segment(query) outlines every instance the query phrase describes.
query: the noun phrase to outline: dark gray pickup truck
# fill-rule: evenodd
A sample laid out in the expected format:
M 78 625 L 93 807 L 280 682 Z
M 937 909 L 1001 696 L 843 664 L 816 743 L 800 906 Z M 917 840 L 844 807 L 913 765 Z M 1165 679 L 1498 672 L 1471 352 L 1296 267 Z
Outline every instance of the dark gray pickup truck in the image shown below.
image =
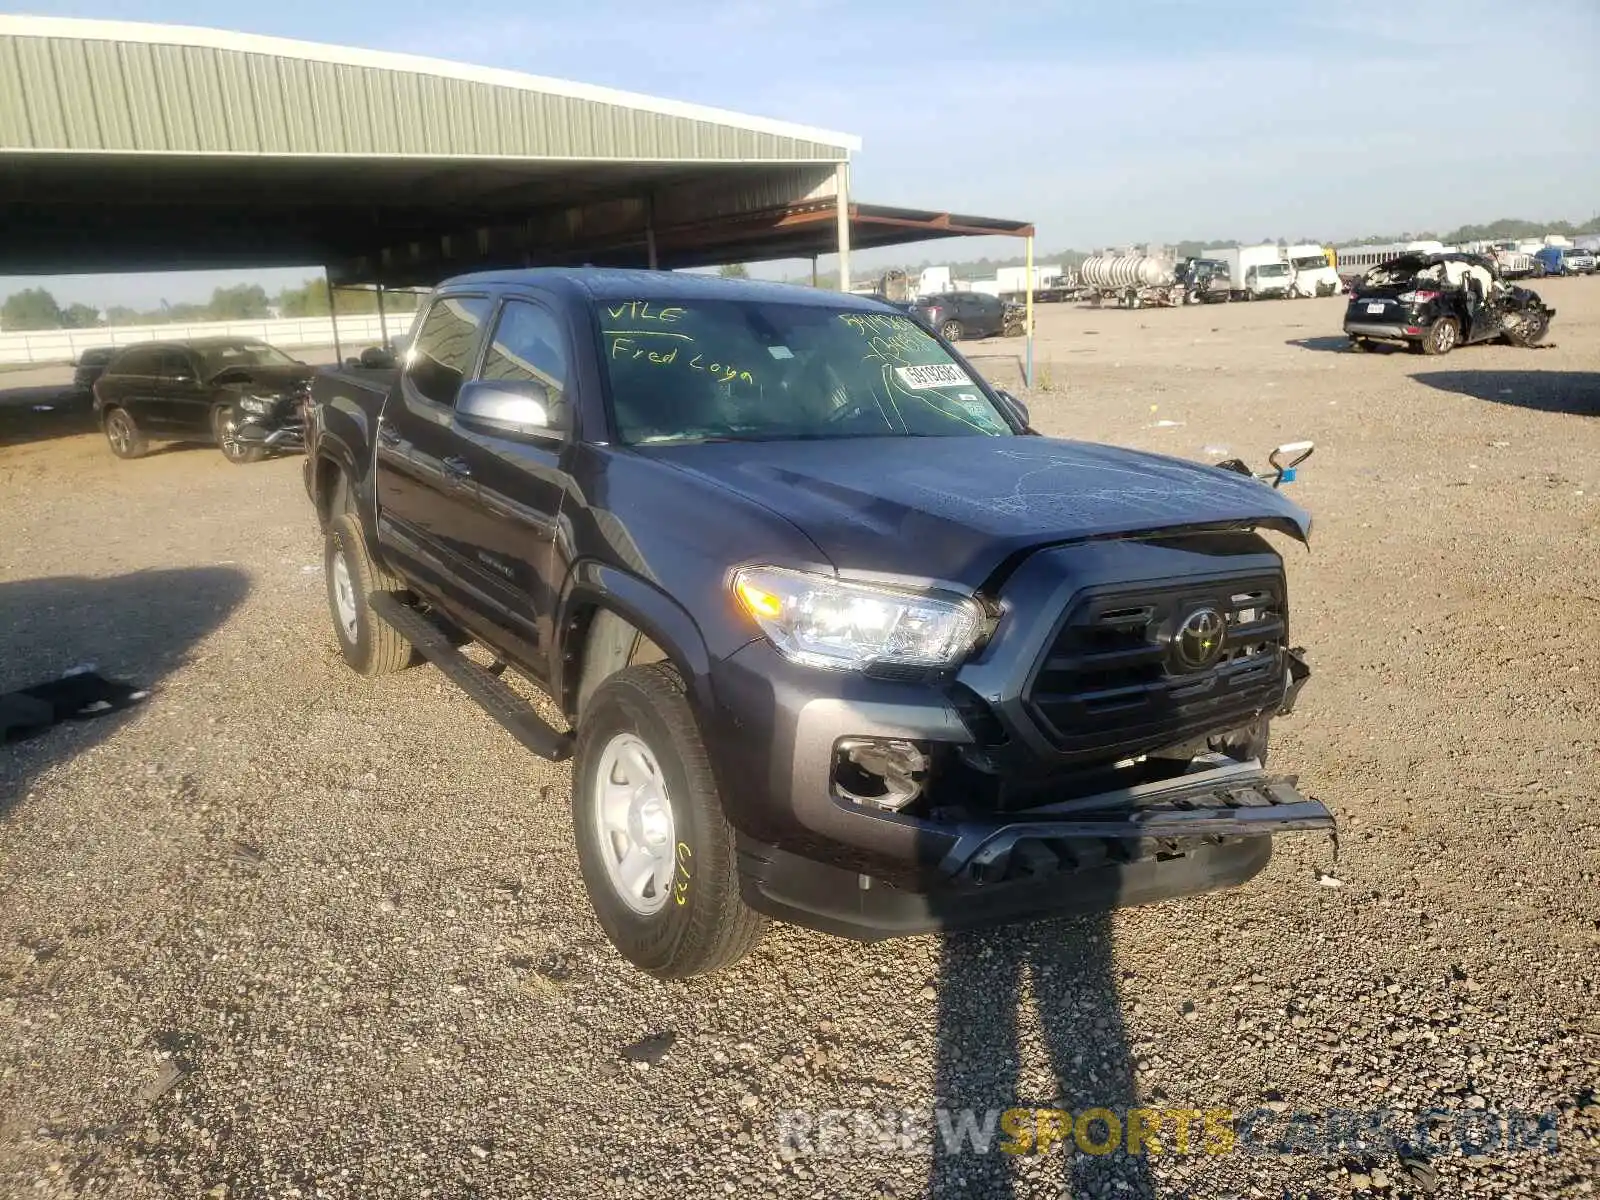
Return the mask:
M 866 939 L 1151 901 L 1241 883 L 1265 866 L 1277 833 L 1332 829 L 1331 813 L 1264 768 L 1270 719 L 1289 708 L 1307 670 L 1290 642 L 1284 565 L 1262 531 L 1306 539 L 1306 513 L 1235 461 L 1220 467 L 1034 435 L 1022 403 L 988 385 L 950 345 L 901 312 L 876 302 L 814 290 L 658 272 L 533 270 L 459 277 L 441 286 L 418 314 L 403 362 L 319 375 L 308 420 L 307 486 L 325 530 L 329 610 L 346 661 L 368 676 L 429 658 L 533 753 L 574 762 L 573 817 L 581 870 L 598 920 L 627 959 L 662 977 L 717 969 L 750 951 L 769 916 Z M 509 668 L 547 693 L 561 721 L 544 721 L 503 678 Z M 459 651 L 473 640 L 496 659 L 484 668 Z

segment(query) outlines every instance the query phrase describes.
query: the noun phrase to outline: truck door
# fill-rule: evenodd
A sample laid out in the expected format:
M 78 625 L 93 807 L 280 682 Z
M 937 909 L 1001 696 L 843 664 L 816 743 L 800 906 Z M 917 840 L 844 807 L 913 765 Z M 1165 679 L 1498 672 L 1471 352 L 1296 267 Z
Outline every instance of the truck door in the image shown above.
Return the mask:
M 528 666 L 541 667 L 539 647 L 550 644 L 556 594 L 562 581 L 555 551 L 559 516 L 568 478 L 564 461 L 568 439 L 556 435 L 547 440 L 506 437 L 457 424 L 461 448 L 477 492 L 477 510 L 466 528 L 469 557 L 489 604 L 487 611 L 507 647 Z M 477 376 L 485 381 L 535 381 L 547 388 L 551 404 L 572 408 L 570 390 L 572 353 L 565 325 L 552 309 L 532 299 L 506 298 L 500 308 Z
M 452 407 L 462 382 L 471 375 L 492 301 L 485 295 L 437 296 L 420 325 L 395 388 L 384 405 L 376 432 L 378 535 L 384 553 L 414 579 L 449 600 L 468 608 L 478 607 L 467 589 L 475 572 L 466 570 L 468 538 L 464 529 L 472 519 L 475 494 L 452 417 Z

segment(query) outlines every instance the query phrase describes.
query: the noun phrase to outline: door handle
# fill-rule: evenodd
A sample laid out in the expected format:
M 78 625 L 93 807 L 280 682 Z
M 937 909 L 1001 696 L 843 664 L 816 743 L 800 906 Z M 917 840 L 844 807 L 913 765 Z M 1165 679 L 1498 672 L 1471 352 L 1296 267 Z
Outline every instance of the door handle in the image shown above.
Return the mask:
M 450 456 L 441 460 L 441 465 L 446 476 L 457 482 L 464 481 L 471 478 L 471 470 L 465 459 L 457 456 Z
M 381 441 L 389 445 L 396 445 L 402 440 L 399 431 L 381 420 L 378 425 L 378 434 Z

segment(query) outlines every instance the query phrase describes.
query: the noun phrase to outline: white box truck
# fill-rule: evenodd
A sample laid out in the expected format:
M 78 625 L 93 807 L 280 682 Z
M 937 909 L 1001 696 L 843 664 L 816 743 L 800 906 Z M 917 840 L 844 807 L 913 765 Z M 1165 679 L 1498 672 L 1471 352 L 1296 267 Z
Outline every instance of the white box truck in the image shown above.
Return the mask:
M 1231 299 L 1248 300 L 1288 297 L 1293 272 L 1280 247 L 1274 244 L 1224 247 L 1205 250 L 1201 257 L 1226 262 L 1229 270 Z

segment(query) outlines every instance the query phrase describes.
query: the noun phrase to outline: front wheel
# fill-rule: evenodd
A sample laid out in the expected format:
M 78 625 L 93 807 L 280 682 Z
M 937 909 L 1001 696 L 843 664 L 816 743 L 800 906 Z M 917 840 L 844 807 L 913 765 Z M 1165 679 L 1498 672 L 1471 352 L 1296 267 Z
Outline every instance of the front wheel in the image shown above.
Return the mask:
M 1539 343 L 1548 331 L 1550 321 L 1549 314 L 1541 310 L 1524 313 L 1515 325 L 1507 328 L 1503 336 L 1509 344 L 1521 347 L 1530 347 Z
M 240 438 L 237 431 L 237 421 L 230 406 L 220 406 L 213 412 L 213 430 L 218 445 L 227 461 L 239 465 L 259 462 L 266 456 L 265 448 L 249 444 Z
M 948 320 L 940 326 L 940 334 L 947 342 L 954 342 L 960 339 L 963 331 L 961 323 L 956 320 Z
M 665 663 L 629 667 L 602 682 L 583 712 L 575 750 L 572 794 L 579 861 L 588 894 L 600 925 L 621 954 L 639 968 L 662 979 L 711 972 L 739 961 L 757 945 L 766 929 L 765 918 L 746 906 L 741 896 L 733 842 L 697 723 L 679 674 Z
M 1422 353 L 1429 356 L 1438 356 L 1447 354 L 1457 345 L 1459 338 L 1459 330 L 1456 320 L 1451 317 L 1442 317 L 1435 321 L 1425 334 L 1421 342 Z

